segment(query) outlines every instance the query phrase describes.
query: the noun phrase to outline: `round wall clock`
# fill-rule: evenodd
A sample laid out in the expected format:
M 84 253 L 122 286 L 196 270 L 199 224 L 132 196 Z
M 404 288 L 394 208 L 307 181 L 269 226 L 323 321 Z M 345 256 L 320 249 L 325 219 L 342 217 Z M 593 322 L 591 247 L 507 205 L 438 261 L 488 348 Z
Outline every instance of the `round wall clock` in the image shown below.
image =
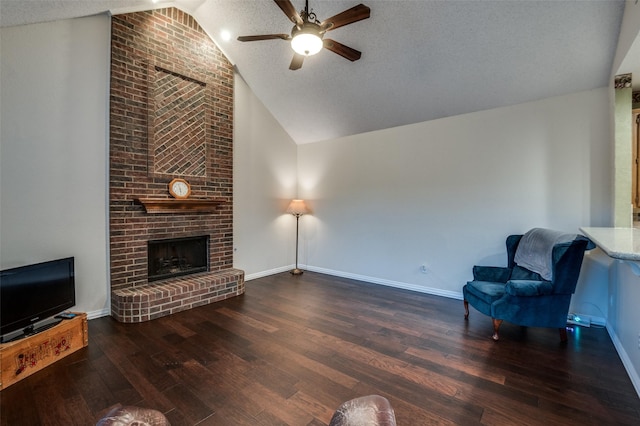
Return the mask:
M 190 185 L 186 180 L 179 178 L 174 178 L 169 184 L 169 193 L 175 198 L 180 199 L 184 199 L 188 198 L 191 193 L 191 189 Z

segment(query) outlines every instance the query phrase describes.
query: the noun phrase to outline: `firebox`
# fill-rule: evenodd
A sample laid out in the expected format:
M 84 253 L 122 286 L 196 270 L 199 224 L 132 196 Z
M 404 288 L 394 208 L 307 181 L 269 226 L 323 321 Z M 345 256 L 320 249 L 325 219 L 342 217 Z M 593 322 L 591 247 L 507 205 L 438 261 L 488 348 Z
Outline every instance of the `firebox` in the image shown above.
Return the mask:
M 154 281 L 168 278 L 196 273 L 209 271 L 209 235 L 201 236 L 159 240 L 152 240 L 148 242 L 148 281 Z

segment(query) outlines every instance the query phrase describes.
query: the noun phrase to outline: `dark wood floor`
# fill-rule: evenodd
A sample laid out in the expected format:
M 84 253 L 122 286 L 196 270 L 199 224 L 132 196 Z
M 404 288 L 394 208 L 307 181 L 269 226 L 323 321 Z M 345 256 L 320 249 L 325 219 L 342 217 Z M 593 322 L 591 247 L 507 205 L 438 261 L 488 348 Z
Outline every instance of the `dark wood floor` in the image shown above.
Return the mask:
M 89 321 L 89 346 L 1 392 L 1 425 L 92 425 L 115 403 L 155 408 L 165 413 L 172 425 L 327 425 L 336 406 L 350 398 L 377 393 L 390 399 L 399 425 L 455 424 L 460 425 L 569 425 L 640 424 L 640 401 L 605 329 L 579 329 L 570 334 L 569 344 L 560 344 L 557 330 L 518 327 L 503 323 L 500 343 L 492 342 L 490 319 L 472 310 L 469 322 L 464 322 L 462 301 L 458 301 L 307 272 L 298 278 L 286 273 L 249 281 L 244 296 L 141 324 L 120 324 L 108 317 Z

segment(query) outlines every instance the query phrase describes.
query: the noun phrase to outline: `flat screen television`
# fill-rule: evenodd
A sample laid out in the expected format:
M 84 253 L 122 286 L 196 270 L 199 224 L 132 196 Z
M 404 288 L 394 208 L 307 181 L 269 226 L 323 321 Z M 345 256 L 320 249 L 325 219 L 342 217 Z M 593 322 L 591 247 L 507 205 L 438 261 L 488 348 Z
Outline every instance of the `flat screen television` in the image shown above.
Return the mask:
M 74 258 L 70 257 L 0 271 L 0 334 L 2 341 L 15 340 L 10 334 L 20 330 L 26 335 L 36 333 L 43 322 L 75 305 L 75 287 Z

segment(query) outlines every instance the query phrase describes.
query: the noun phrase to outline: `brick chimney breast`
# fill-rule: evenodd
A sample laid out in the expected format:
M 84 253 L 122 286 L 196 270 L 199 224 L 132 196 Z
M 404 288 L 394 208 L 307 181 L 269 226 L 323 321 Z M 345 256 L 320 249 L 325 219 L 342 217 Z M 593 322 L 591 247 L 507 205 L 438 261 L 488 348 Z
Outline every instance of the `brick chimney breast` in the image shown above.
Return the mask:
M 112 16 L 110 110 L 110 259 L 112 302 L 112 315 L 121 321 L 132 322 L 144 321 L 203 304 L 242 294 L 244 290 L 244 272 L 233 268 L 233 67 L 192 16 L 174 8 L 166 8 Z M 209 271 L 162 281 L 148 282 L 147 241 L 209 235 Z M 176 176 L 187 180 L 191 186 L 191 198 L 206 200 L 215 199 L 218 203 L 212 212 L 178 210 L 150 215 L 136 200 L 144 198 L 169 198 L 168 183 Z

